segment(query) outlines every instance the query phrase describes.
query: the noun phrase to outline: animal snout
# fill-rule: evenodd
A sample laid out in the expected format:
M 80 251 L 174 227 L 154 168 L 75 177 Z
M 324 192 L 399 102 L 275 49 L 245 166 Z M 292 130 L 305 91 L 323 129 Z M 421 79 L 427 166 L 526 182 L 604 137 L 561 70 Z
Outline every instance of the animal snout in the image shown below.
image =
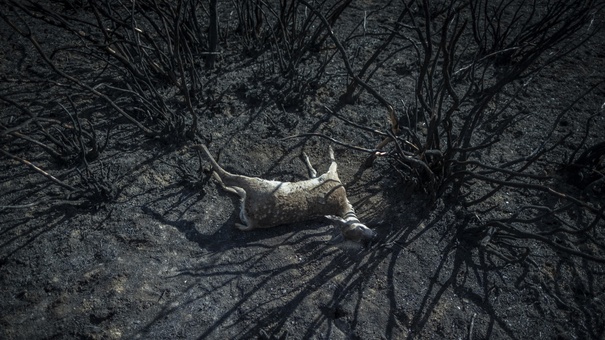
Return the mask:
M 372 240 L 376 238 L 377 234 L 375 231 L 369 228 L 364 226 L 361 230 L 362 236 L 362 240 Z
M 364 225 L 359 223 L 352 224 L 344 234 L 345 238 L 353 241 L 360 242 L 365 242 L 373 240 L 377 236 L 376 232 Z

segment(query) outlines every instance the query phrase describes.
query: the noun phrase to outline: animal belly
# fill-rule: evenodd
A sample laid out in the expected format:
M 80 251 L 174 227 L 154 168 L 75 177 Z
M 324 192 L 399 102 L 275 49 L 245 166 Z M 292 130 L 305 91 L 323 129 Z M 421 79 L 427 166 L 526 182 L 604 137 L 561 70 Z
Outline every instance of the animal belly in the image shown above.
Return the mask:
M 344 202 L 339 198 L 345 195 L 320 195 L 312 190 L 308 191 L 290 192 L 286 195 L 279 195 L 279 193 L 273 194 L 269 200 L 266 196 L 264 200 L 250 200 L 247 205 L 247 212 L 249 219 L 255 220 L 258 228 L 265 228 L 308 220 L 318 216 L 331 215 L 341 215 Z M 334 191 L 340 190 L 340 187 Z

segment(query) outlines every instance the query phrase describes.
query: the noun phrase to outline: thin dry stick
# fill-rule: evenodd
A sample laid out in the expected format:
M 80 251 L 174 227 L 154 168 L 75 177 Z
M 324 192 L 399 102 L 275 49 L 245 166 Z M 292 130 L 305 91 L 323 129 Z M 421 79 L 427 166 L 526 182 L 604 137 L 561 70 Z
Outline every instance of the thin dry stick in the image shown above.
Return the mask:
M 517 229 L 517 228 L 502 222 L 496 221 L 491 221 L 485 224 L 486 227 L 493 226 L 507 231 L 513 235 L 517 237 L 522 238 L 534 239 L 545 243 L 558 250 L 574 255 L 581 257 L 585 259 L 601 263 L 605 263 L 605 258 L 597 256 L 592 255 L 587 253 L 567 247 L 561 245 L 553 241 L 546 237 L 533 233 Z
M 475 319 L 477 315 L 477 313 L 473 313 L 471 320 L 470 327 L 469 326 L 468 340 L 472 340 L 473 338 L 474 327 Z
M 286 137 L 282 139 L 282 140 L 305 137 L 316 136 L 324 138 L 329 140 L 339 145 L 352 149 L 360 151 L 374 154 L 382 151 L 375 149 L 369 149 L 352 145 L 342 142 L 339 141 L 333 138 L 323 134 L 319 133 L 301 133 L 303 134 L 299 134 Z
M 324 108 L 332 115 L 348 124 L 357 128 L 363 130 L 379 135 L 384 137 L 388 137 L 388 134 L 378 130 L 373 129 L 363 125 L 358 124 L 347 119 L 332 110 L 326 106 L 324 104 Z
M 504 186 L 516 188 L 531 189 L 549 193 L 558 198 L 568 200 L 572 202 L 581 207 L 585 208 L 591 212 L 599 215 L 605 217 L 602 210 L 600 210 L 600 207 L 595 207 L 588 203 L 572 196 L 559 192 L 549 187 L 543 185 L 511 181 L 505 180 L 501 180 L 487 176 L 482 175 L 469 171 L 461 171 L 461 173 L 470 177 L 471 178 L 475 178 L 485 182 L 499 184 Z
M 17 156 L 13 155 L 2 149 L 0 149 L 0 152 L 5 155 L 26 165 L 30 167 L 37 172 L 41 174 L 55 183 L 59 185 L 72 191 L 77 191 L 79 190 L 70 185 L 63 182 L 32 163 L 28 161 Z
M 347 72 L 357 83 L 363 87 L 383 105 L 386 107 L 389 112 L 395 111 L 394 110 L 391 104 L 375 90 L 357 76 L 353 70 L 350 64 L 349 59 L 344 48 L 338 39 L 335 35 L 330 24 L 323 14 L 320 13 L 315 7 L 311 6 L 308 2 L 304 0 L 300 0 L 300 2 L 312 11 L 322 22 L 325 25 L 332 40 L 341 54 Z
M 37 201 L 39 202 L 33 202 L 28 204 L 18 205 L 8 205 L 0 206 L 0 211 L 2 211 L 8 209 L 24 209 L 32 207 L 37 205 L 41 203 L 41 201 Z
M 94 88 L 84 83 L 80 80 L 67 74 L 58 68 L 49 58 L 46 54 L 37 40 L 28 27 L 28 31 L 25 32 L 15 25 L 7 16 L 0 13 L 0 17 L 12 27 L 14 31 L 30 41 L 46 64 L 52 68 L 56 73 L 90 92 L 103 99 L 121 115 L 139 128 L 148 136 L 157 136 L 159 133 L 146 127 L 143 124 L 127 113 L 121 108 L 105 94 L 98 91 Z M 117 53 L 113 52 L 108 47 L 108 51 L 114 55 Z

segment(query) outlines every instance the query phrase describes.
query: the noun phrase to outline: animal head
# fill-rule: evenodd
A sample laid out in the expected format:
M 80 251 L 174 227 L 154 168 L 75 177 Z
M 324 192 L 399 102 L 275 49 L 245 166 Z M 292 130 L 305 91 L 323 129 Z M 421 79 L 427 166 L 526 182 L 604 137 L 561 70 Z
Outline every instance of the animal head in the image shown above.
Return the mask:
M 340 229 L 343 236 L 348 240 L 365 243 L 373 240 L 377 236 L 376 232 L 369 228 L 367 226 L 355 219 L 351 220 L 346 220 L 340 217 L 336 216 L 325 216 L 328 218 Z

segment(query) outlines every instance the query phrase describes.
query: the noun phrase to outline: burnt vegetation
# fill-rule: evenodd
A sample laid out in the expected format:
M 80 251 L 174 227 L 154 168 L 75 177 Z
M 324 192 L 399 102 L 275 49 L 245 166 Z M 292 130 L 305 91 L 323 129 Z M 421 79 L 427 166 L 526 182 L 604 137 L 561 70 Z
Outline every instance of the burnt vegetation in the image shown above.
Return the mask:
M 534 243 L 589 263 L 605 263 L 605 241 L 603 231 L 605 212 L 605 143 L 594 136 L 602 131 L 603 103 L 586 103 L 586 98 L 603 89 L 604 81 L 589 83 L 566 106 L 558 107 L 544 124 L 534 143 L 523 149 L 525 154 L 506 157 L 490 157 L 492 150 L 517 138 L 524 120 L 532 114 L 530 109 L 519 109 L 521 100 L 540 101 L 545 98 L 528 98 L 536 78 L 603 32 L 603 1 L 519 1 L 515 0 L 445 1 L 411 0 L 389 1 L 363 13 L 347 32 L 337 31 L 347 11 L 357 10 L 352 0 L 208 1 L 187 0 L 101 1 L 3 1 L 0 17 L 9 33 L 36 55 L 24 77 L 2 76 L 0 92 L 0 133 L 2 161 L 43 177 L 40 187 L 52 186 L 63 201 L 99 208 L 116 200 L 119 190 L 115 183 L 123 171 L 100 158 L 130 134 L 141 134 L 168 148 L 209 141 L 206 118 L 221 114 L 224 93 L 215 88 L 218 78 L 231 67 L 228 54 L 239 54 L 253 71 L 249 80 L 271 95 L 276 104 L 285 108 L 298 107 L 332 81 L 340 85 L 337 103 L 324 109 L 350 132 L 372 136 L 364 141 L 313 131 L 283 137 L 328 140 L 367 155 L 363 171 L 373 171 L 374 163 L 386 160 L 396 174 L 398 190 L 411 193 L 433 207 L 443 204 L 457 206 L 462 222 L 452 231 L 461 246 L 472 250 L 487 267 L 524 262 L 527 267 L 538 266 L 531 255 Z M 346 110 L 362 102 L 375 101 L 381 128 L 345 115 Z M 513 192 L 526 198 L 508 210 L 507 196 Z M 593 329 L 586 328 L 584 334 L 597 337 L 605 327 L 602 322 Z M 60 45 L 39 36 L 58 35 L 67 37 Z M 382 83 L 385 74 L 400 81 L 396 85 Z M 577 115 L 578 105 L 593 111 L 581 116 Z M 561 133 L 561 127 L 573 121 L 576 127 Z M 16 209 L 27 204 L 17 202 L 3 209 Z M 380 21 L 370 29 L 367 22 Z M 386 238 L 397 244 L 395 235 Z

